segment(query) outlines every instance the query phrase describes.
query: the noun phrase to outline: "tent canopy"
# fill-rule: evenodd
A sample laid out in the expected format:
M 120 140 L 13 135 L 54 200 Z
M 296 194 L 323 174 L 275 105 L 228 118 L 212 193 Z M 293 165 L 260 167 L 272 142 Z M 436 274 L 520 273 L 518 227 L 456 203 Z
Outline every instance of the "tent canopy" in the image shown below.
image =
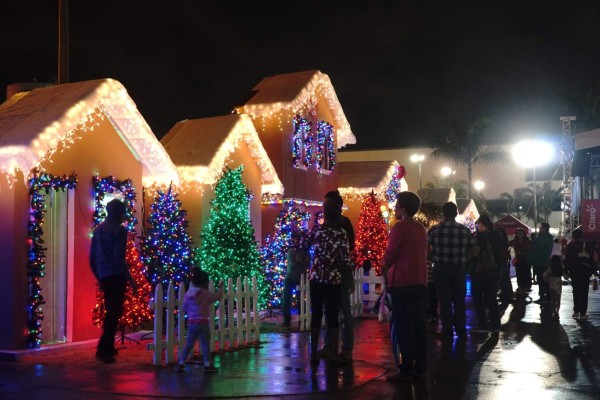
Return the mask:
M 531 234 L 532 228 L 531 228 L 512 215 L 508 214 L 495 222 L 495 227 L 501 227 L 506 230 L 507 235 L 511 236 L 515 235 L 517 229 L 520 228 L 524 230 L 527 234 Z

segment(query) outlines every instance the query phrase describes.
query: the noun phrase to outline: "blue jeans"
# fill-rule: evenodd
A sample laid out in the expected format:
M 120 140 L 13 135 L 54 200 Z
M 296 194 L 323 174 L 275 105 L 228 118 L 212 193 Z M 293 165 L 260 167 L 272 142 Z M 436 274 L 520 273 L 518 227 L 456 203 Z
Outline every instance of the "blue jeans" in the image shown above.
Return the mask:
M 472 276 L 471 296 L 472 296 L 478 321 L 478 329 L 487 330 L 498 330 L 500 327 L 500 319 L 497 295 L 501 275 L 501 271 L 474 272 Z M 489 312 L 489 324 L 487 317 L 487 312 Z
M 181 366 L 184 364 L 190 352 L 193 348 L 197 340 L 199 340 L 202 348 L 204 364 L 207 366 L 211 365 L 210 356 L 210 348 L 209 344 L 210 338 L 210 332 L 208 324 L 193 323 L 188 325 L 188 333 L 185 346 L 182 352 L 179 353 L 178 362 Z
M 401 359 L 400 372 L 405 375 L 413 374 L 413 372 L 420 373 L 426 372 L 427 366 L 427 349 L 426 314 L 426 287 L 423 285 L 412 285 L 408 286 L 387 288 L 392 298 L 392 323 L 394 328 L 390 334 L 397 336 L 390 342 L 395 343 L 400 347 Z M 396 352 L 395 347 L 391 351 Z
M 442 330 L 444 335 L 449 336 L 453 335 L 453 329 L 458 336 L 466 334 L 466 314 L 465 307 L 466 285 L 466 276 L 465 267 L 461 265 L 442 264 L 436 263 L 434 270 L 434 281 L 436 286 L 440 308 L 440 316 L 442 324 Z

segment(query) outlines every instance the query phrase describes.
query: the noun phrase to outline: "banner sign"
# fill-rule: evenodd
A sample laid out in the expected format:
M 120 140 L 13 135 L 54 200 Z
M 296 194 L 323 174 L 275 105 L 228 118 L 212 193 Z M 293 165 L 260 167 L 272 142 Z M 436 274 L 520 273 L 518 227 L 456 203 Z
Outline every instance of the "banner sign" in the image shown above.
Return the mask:
M 585 235 L 589 235 L 600 234 L 600 199 L 585 199 L 581 201 L 581 209 L 580 207 L 582 229 Z

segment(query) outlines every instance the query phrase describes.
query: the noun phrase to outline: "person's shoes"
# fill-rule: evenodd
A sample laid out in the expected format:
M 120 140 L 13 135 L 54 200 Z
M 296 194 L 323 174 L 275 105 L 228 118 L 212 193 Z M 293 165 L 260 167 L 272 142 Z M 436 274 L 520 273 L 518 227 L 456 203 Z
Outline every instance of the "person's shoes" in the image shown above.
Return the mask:
M 572 314 L 572 318 L 579 318 L 580 314 L 579 312 L 575 312 Z
M 399 372 L 395 373 L 397 374 L 386 376 L 386 380 L 389 382 L 410 382 L 412 379 L 412 374 L 406 374 Z
M 185 364 L 178 364 L 176 368 L 176 372 L 178 373 L 182 373 L 185 372 Z
M 579 320 L 581 321 L 585 321 L 589 320 L 589 316 L 587 314 L 583 314 L 579 316 Z
M 326 348 L 322 348 L 322 349 L 317 351 L 316 356 L 319 358 L 323 358 L 328 359 L 333 358 L 334 354 L 333 353 L 330 349 Z
M 339 353 L 338 358 L 338 362 L 341 363 L 347 363 L 352 362 L 352 352 L 347 351 L 343 351 Z
M 539 299 L 534 301 L 534 303 L 541 304 L 539 305 L 543 304 L 546 304 L 550 302 L 550 300 L 549 299 L 541 298 Z
M 117 356 L 119 352 L 117 349 L 112 349 L 111 354 L 113 356 Z
M 560 320 L 559 314 L 560 313 L 557 312 L 553 313 L 552 318 L 553 320 L 558 321 Z
M 101 361 L 108 364 L 108 363 L 112 363 L 116 362 L 116 358 L 113 356 L 109 354 L 100 353 L 96 353 L 96 358 Z
M 218 369 L 212 365 L 209 365 L 204 367 L 204 373 L 214 373 L 218 372 Z

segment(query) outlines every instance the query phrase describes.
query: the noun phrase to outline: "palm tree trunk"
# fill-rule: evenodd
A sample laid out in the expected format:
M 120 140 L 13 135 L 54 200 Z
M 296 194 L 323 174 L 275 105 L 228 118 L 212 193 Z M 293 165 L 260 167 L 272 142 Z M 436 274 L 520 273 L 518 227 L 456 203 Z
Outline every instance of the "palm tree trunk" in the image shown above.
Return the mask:
M 467 196 L 470 200 L 472 197 L 472 162 L 467 163 L 468 179 Z

